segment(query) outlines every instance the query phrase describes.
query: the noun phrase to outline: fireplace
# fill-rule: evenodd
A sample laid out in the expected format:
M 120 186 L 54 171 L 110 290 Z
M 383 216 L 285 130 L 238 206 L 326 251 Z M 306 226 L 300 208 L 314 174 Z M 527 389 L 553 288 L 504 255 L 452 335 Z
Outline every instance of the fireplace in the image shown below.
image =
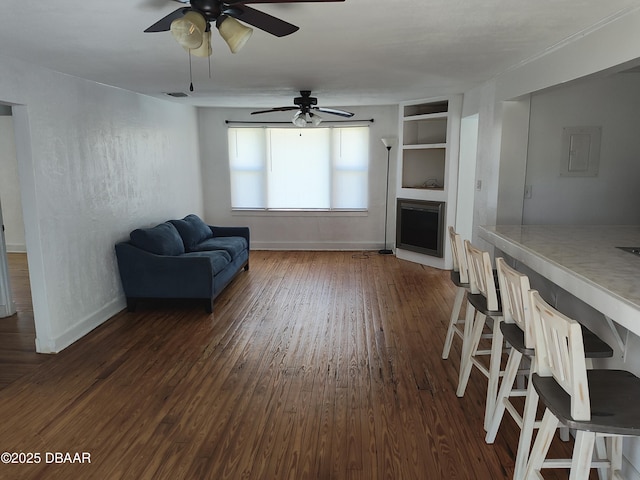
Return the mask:
M 440 202 L 402 199 L 397 199 L 396 232 L 396 247 L 402 249 L 437 257 L 443 257 L 444 219 L 445 202 Z

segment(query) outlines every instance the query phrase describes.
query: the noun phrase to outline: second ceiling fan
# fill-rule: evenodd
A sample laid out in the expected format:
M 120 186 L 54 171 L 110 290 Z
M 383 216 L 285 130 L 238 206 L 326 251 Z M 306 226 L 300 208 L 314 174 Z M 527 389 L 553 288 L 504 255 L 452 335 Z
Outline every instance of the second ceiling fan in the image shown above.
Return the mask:
M 273 16 L 250 7 L 246 4 L 270 4 L 312 2 L 340 2 L 345 0 L 174 0 L 190 6 L 180 7 L 146 29 L 145 32 L 162 32 L 170 30 L 178 42 L 186 49 L 195 55 L 205 57 L 211 55 L 210 39 L 211 35 L 211 23 L 215 25 L 233 53 L 241 49 L 251 35 L 253 30 L 240 22 L 246 23 L 278 37 L 282 37 L 294 33 L 299 27 Z
M 317 107 L 317 97 L 311 97 L 311 90 L 302 90 L 299 97 L 295 97 L 293 102 L 295 106 L 291 106 L 277 107 L 265 110 L 251 112 L 251 115 L 275 112 L 298 110 L 292 120 L 293 124 L 299 127 L 305 127 L 307 124 L 307 115 L 310 121 L 315 127 L 321 123 L 322 119 L 316 112 L 321 112 L 348 118 L 353 117 L 353 113 L 347 111 L 336 109 L 321 107 Z

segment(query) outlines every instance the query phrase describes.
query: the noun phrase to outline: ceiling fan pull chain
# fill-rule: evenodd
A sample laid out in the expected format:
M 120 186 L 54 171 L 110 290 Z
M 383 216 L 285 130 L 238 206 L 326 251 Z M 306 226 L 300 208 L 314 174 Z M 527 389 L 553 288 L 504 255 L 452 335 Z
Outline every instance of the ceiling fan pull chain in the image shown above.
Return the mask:
M 189 49 L 189 69 L 190 85 L 189 89 L 192 93 L 194 90 L 192 79 L 192 67 L 191 56 L 191 52 Z

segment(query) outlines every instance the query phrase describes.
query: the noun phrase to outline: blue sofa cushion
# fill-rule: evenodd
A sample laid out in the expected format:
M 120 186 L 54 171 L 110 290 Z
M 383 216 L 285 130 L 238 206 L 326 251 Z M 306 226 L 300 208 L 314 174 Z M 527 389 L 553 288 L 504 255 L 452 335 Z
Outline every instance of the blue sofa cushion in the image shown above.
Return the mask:
M 227 252 L 234 258 L 243 251 L 247 249 L 247 242 L 245 238 L 232 236 L 233 237 L 215 237 L 207 239 L 192 248 L 195 251 L 222 250 Z
M 171 223 L 165 222 L 154 227 L 143 229 L 136 229 L 130 233 L 130 239 L 132 244 L 137 247 L 148 252 L 160 255 L 169 255 L 173 256 L 183 254 L 185 251 L 183 242 L 181 237 L 177 230 Z
M 182 257 L 201 257 L 208 258 L 211 264 L 215 276 L 224 269 L 231 261 L 231 257 L 226 251 L 222 250 L 215 250 L 213 251 L 193 252 L 189 252 L 182 255 Z
M 191 214 L 180 220 L 170 220 L 169 222 L 174 225 L 182 238 L 186 251 L 192 251 L 197 244 L 213 236 L 211 229 L 208 225 L 195 214 Z

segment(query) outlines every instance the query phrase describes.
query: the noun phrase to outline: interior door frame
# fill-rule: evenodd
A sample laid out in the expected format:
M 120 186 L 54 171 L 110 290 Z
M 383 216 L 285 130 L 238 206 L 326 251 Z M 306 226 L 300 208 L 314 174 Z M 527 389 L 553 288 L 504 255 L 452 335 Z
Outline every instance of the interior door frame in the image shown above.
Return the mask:
M 4 225 L 2 217 L 2 206 L 0 201 L 0 318 L 8 317 L 16 313 L 16 308 L 13 299 L 8 267 L 8 262 L 4 229 Z

